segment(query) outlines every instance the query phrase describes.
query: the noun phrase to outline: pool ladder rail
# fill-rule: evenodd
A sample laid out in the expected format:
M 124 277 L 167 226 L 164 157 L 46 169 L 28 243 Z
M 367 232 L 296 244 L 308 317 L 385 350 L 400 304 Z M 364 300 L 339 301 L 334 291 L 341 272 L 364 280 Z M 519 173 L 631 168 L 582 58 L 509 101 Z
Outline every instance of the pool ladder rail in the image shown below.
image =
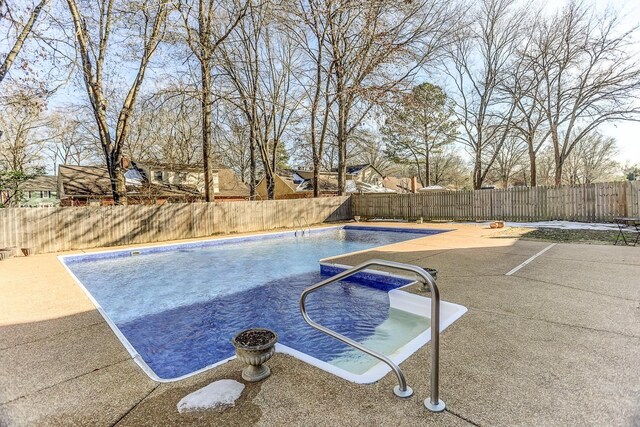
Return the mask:
M 299 231 L 303 237 L 304 235 L 306 230 L 308 236 L 309 235 L 311 230 L 309 224 L 307 221 L 305 216 L 299 216 L 295 218 L 294 219 L 294 225 L 296 228 L 293 236 L 297 236 Z
M 306 309 L 306 299 L 308 295 L 328 285 L 344 279 L 372 266 L 381 266 L 414 273 L 421 278 L 421 281 L 429 287 L 431 294 L 431 342 L 432 346 L 431 357 L 431 376 L 430 380 L 431 396 L 424 400 L 424 405 L 430 412 L 441 412 L 445 410 L 446 405 L 439 397 L 439 347 L 440 325 L 440 301 L 439 290 L 433 277 L 425 269 L 412 265 L 377 259 L 372 259 L 339 273 L 308 288 L 303 291 L 300 298 L 300 311 L 305 321 L 312 327 L 381 361 L 389 366 L 397 376 L 398 383 L 393 390 L 397 397 L 407 398 L 413 395 L 413 390 L 407 385 L 405 377 L 399 366 L 386 356 L 368 348 L 353 340 L 317 323 L 310 318 Z

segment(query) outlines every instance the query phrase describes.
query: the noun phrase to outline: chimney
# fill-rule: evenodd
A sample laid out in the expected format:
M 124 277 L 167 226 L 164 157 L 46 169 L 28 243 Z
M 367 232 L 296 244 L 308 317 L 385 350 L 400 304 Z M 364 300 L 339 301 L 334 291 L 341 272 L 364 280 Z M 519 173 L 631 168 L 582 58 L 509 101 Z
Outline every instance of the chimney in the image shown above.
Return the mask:
M 415 176 L 414 175 L 411 179 L 411 186 L 410 184 L 411 193 L 417 193 L 418 188 L 417 177 Z

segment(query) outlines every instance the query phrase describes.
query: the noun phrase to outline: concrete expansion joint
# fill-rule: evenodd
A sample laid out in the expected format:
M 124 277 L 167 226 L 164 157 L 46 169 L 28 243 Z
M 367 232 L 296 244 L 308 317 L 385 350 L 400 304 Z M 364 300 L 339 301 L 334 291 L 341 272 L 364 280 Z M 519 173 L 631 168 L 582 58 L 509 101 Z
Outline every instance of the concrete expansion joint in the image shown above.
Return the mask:
M 582 292 L 591 293 L 597 295 L 633 302 L 637 302 L 637 300 L 632 298 L 627 298 L 619 296 L 612 295 L 605 293 L 595 291 L 572 286 L 546 281 L 539 279 L 530 278 L 525 276 L 520 276 L 515 274 L 509 277 L 514 277 L 519 279 L 524 280 L 542 283 L 554 286 L 562 287 Z
M 119 364 L 130 360 L 130 356 L 111 364 L 103 366 L 99 368 L 93 369 L 70 378 L 66 379 L 54 384 L 35 390 L 30 393 L 22 395 L 8 401 L 0 403 L 0 406 L 6 405 L 19 400 L 27 397 L 47 390 L 62 384 L 81 378 L 85 376 Z
M 447 407 L 444 411 L 474 426 L 481 427 L 481 424 L 478 423 L 470 419 L 455 412 L 451 411 L 451 409 Z
M 616 335 L 624 337 L 629 338 L 640 340 L 640 336 L 627 334 L 619 332 L 600 329 L 560 322 L 539 318 L 524 316 L 512 313 L 489 310 L 479 308 L 467 305 L 468 311 L 474 310 L 485 313 L 499 315 L 507 317 L 514 317 L 527 320 L 543 322 L 553 324 L 559 326 L 563 326 L 580 329 L 596 332 Z
M 135 409 L 151 395 L 161 384 L 162 383 L 155 383 L 151 390 L 129 408 L 125 413 L 112 423 L 111 422 L 110 427 L 113 427 L 117 425 L 128 415 Z
M 50 335 L 44 337 L 29 341 L 21 342 L 11 346 L 7 347 L 0 348 L 0 352 L 7 350 L 13 349 L 19 347 L 36 343 L 52 339 L 68 334 L 74 333 L 81 329 L 93 327 L 99 325 L 103 324 L 103 319 L 101 318 L 94 322 L 78 327 L 73 328 Z

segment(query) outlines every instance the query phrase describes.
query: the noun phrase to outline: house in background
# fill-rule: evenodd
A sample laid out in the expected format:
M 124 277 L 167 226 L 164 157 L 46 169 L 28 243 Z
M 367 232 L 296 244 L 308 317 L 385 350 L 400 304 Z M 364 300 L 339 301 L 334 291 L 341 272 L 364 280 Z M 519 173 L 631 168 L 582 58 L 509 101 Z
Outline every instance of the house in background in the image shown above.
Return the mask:
M 337 172 L 320 171 L 318 178 L 320 192 L 329 195 L 335 195 L 338 191 L 338 185 Z M 313 192 L 313 171 L 295 170 L 292 173 L 292 181 L 296 184 L 299 191 L 306 191 Z
M 98 166 L 85 166 L 59 165 L 58 179 L 60 191 L 61 206 L 91 206 L 110 205 L 114 204 L 112 195 L 111 180 L 106 167 Z M 202 200 L 202 195 L 194 186 L 157 183 L 150 183 L 145 180 L 141 173 L 134 169 L 129 169 L 125 174 L 128 203 L 133 204 L 162 204 L 170 202 L 190 202 Z
M 279 172 L 276 177 L 275 190 L 275 199 L 284 199 L 313 197 L 313 171 L 297 169 L 295 170 Z M 347 166 L 346 182 L 345 184 L 347 193 L 360 192 L 364 193 L 379 192 L 393 192 L 383 187 L 384 177 L 376 168 L 369 164 Z M 320 196 L 334 196 L 338 194 L 338 171 L 320 171 L 318 178 Z M 256 189 L 257 195 L 262 199 L 267 199 L 266 181 L 263 177 L 259 182 Z
M 382 186 L 384 178 L 383 174 L 376 168 L 370 164 L 362 164 L 358 165 L 347 166 L 346 169 L 347 180 L 353 180 L 356 185 L 359 183 L 369 184 L 375 186 Z
M 159 204 L 181 202 L 194 202 L 204 200 L 204 172 L 195 165 L 174 165 L 128 161 L 124 162 L 128 169 L 125 174 L 128 203 L 135 204 Z M 113 205 L 111 182 L 106 166 L 84 166 L 60 165 L 58 176 L 61 204 L 65 206 L 88 205 Z M 246 200 L 250 194 L 248 188 L 230 169 L 218 167 L 213 170 L 214 196 L 216 200 Z
M 5 190 L 0 193 L 0 203 L 4 204 L 10 200 L 13 205 L 24 207 L 51 207 L 58 206 L 60 202 L 58 196 L 57 181 L 57 177 L 52 175 L 42 175 L 25 181 L 19 184 L 20 200 L 16 200 L 17 197 L 12 190 Z
M 142 162 L 136 161 L 130 163 L 151 183 L 163 183 L 183 185 L 190 185 L 198 189 L 199 191 L 204 192 L 204 173 L 202 167 L 195 165 L 190 165 L 149 162 Z M 214 185 L 216 185 L 218 180 L 214 173 Z
M 406 178 L 386 176 L 383 181 L 383 186 L 386 188 L 398 193 L 415 193 L 419 192 L 420 185 L 416 176 L 410 178 Z
M 130 162 L 142 175 L 150 184 L 167 185 L 174 185 L 187 186 L 195 188 L 203 195 L 205 184 L 203 166 L 193 165 L 160 163 L 146 162 Z M 214 198 L 224 200 L 246 200 L 249 196 L 249 189 L 236 175 L 231 169 L 215 164 L 212 168 L 212 176 L 214 191 Z
M 279 171 L 275 178 L 275 199 L 292 199 L 313 197 L 313 172 L 298 170 L 290 171 Z M 323 196 L 333 196 L 337 195 L 338 188 L 337 181 L 337 174 L 332 172 L 321 172 L 319 177 L 320 193 Z M 264 176 L 258 183 L 256 187 L 256 193 L 259 199 L 266 200 L 268 198 L 266 178 Z
M 43 175 L 27 180 L 20 185 L 20 189 L 22 192 L 23 200 L 20 204 L 21 206 L 36 207 L 50 207 L 57 206 L 61 203 L 58 197 L 57 176 L 53 175 Z
M 275 186 L 274 191 L 275 195 L 275 199 L 290 199 L 310 197 L 309 192 L 298 191 L 298 184 L 294 183 L 290 173 L 283 171 L 274 176 Z M 264 200 L 268 200 L 267 184 L 266 179 L 264 176 L 256 186 L 256 194 L 259 199 Z

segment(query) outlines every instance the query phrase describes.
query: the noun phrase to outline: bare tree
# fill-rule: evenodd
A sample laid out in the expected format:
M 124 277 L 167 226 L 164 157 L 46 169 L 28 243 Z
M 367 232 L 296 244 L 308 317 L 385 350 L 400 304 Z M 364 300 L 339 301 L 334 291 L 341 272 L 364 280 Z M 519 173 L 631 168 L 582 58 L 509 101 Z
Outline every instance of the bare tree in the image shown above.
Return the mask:
M 640 64 L 628 49 L 633 40 L 636 28 L 622 32 L 620 18 L 609 9 L 601 13 L 586 3 L 572 1 L 540 26 L 535 42 L 534 71 L 542 80 L 539 101 L 549 127 L 555 166 L 554 174 L 556 187 L 562 184 L 564 164 L 578 144 L 603 123 L 616 120 L 638 120 L 640 112 L 637 102 L 640 86 Z
M 300 104 L 309 114 L 308 122 L 302 121 L 308 128 L 308 136 L 302 139 L 308 139 L 313 175 L 312 185 L 314 197 L 319 197 L 320 193 L 319 179 L 325 145 L 330 131 L 330 113 L 335 100 L 331 85 L 332 65 L 327 49 L 328 43 L 328 29 L 325 10 L 327 2 L 323 0 L 298 0 L 297 5 L 289 15 L 293 19 L 284 21 L 289 33 L 298 48 L 306 57 L 305 65 L 301 71 L 301 75 L 295 75 L 304 92 L 305 101 Z
M 20 91 L 11 95 L 8 104 L 3 106 L 0 121 L 0 168 L 12 171 L 23 173 L 43 165 L 42 147 L 47 140 L 47 136 L 44 131 L 49 125 L 45 115 L 46 101 L 32 93 Z
M 464 130 L 460 140 L 468 149 L 473 159 L 473 188 L 480 189 L 483 183 L 512 128 L 516 104 L 499 89 L 509 76 L 507 72 L 514 64 L 514 55 L 518 46 L 521 23 L 524 15 L 521 9 L 517 8 L 514 0 L 483 0 L 477 8 L 469 16 L 470 21 L 464 30 L 459 31 L 455 42 L 450 50 L 445 67 L 446 73 L 452 78 L 455 88 L 456 112 Z M 485 155 L 490 146 L 492 155 Z
M 251 0 L 247 0 L 242 3 L 232 0 L 187 0 L 178 2 L 178 9 L 181 14 L 187 37 L 187 41 L 191 51 L 197 59 L 200 67 L 200 88 L 202 153 L 205 182 L 205 201 L 214 201 L 214 188 L 211 153 L 212 115 L 213 98 L 212 75 L 216 51 L 246 15 Z
M 564 182 L 569 185 L 590 184 L 594 182 L 610 180 L 620 168 L 615 159 L 617 152 L 616 142 L 614 138 L 604 136 L 598 132 L 593 132 L 577 142 L 571 153 L 567 158 L 564 164 L 565 172 Z
M 99 138 L 110 177 L 114 204 L 126 204 L 126 190 L 122 157 L 122 150 L 130 129 L 130 120 L 149 64 L 163 36 L 168 11 L 167 0 L 126 2 L 126 4 L 115 4 L 117 0 L 99 0 L 93 9 L 87 4 L 85 10 L 81 12 L 78 0 L 66 0 L 75 28 L 76 43 L 86 90 L 97 127 Z M 114 34 L 133 47 L 133 56 L 139 55 L 135 76 L 127 91 L 116 118 L 111 120 L 108 114 L 109 102 L 106 92 L 104 75 L 111 38 Z
M 385 143 L 380 133 L 372 129 L 359 129 L 353 133 L 350 144 L 353 148 L 348 157 L 354 164 L 370 164 L 381 173 L 384 174 L 389 171 L 392 166 L 392 162 L 385 153 Z
M 522 140 L 526 145 L 528 157 L 530 184 L 533 187 L 537 186 L 537 155 L 548 139 L 550 133 L 543 107 L 545 101 L 545 97 L 542 87 L 543 79 L 536 71 L 535 63 L 531 57 L 536 54 L 534 40 L 537 29 L 542 18 L 539 13 L 526 19 L 529 24 L 525 24 L 522 29 L 525 35 L 516 52 L 516 61 L 514 66 L 507 70 L 507 78 L 501 86 L 501 90 L 508 94 L 516 109 L 512 123 L 514 135 Z
M 494 162 L 489 176 L 499 183 L 502 188 L 508 188 L 512 182 L 516 174 L 527 167 L 525 160 L 527 156 L 528 148 L 527 144 L 519 137 L 512 135 L 507 137 L 501 145 Z M 498 147 L 490 147 L 488 155 L 493 157 L 492 150 Z
M 173 84 L 160 90 L 139 102 L 132 117 L 132 125 L 122 150 L 133 160 L 162 162 L 173 165 L 202 165 L 202 145 L 200 104 L 191 87 Z
M 58 164 L 67 164 L 82 165 L 89 161 L 99 159 L 100 153 L 93 135 L 89 133 L 85 126 L 87 117 L 83 117 L 77 110 L 71 115 L 69 109 L 65 107 L 64 111 L 59 110 L 52 113 L 47 131 L 48 134 L 46 148 L 53 163 L 53 169 L 56 174 Z
M 220 159 L 222 163 L 232 169 L 241 178 L 244 183 L 249 184 L 251 175 L 250 171 L 251 151 L 249 140 L 249 124 L 247 123 L 245 114 L 231 103 L 223 100 L 222 102 L 217 103 L 214 112 L 215 123 L 213 135 L 214 151 L 216 157 Z
M 339 194 L 345 194 L 347 145 L 350 136 L 368 114 L 372 106 L 412 77 L 415 71 L 444 46 L 455 29 L 454 14 L 450 2 L 437 0 L 424 0 L 412 2 L 399 2 L 383 0 L 364 2 L 344 1 L 325 2 L 322 12 L 327 28 L 327 52 L 331 61 L 331 74 L 336 110 L 336 141 L 338 149 L 338 180 Z
M 270 2 L 251 6 L 247 17 L 232 33 L 227 44 L 221 48 L 221 71 L 224 77 L 235 90 L 227 96 L 245 115 L 249 128 L 251 181 L 250 186 L 251 195 L 255 194 L 255 166 L 254 149 L 259 154 L 265 178 L 269 200 L 275 197 L 275 178 L 278 161 L 284 143 L 283 138 L 294 120 L 300 98 L 296 93 L 293 78 L 298 61 L 298 56 L 293 42 L 282 30 L 282 26 L 278 19 L 282 14 L 281 6 Z
M 22 26 L 22 28 L 17 30 L 17 35 L 8 52 L 4 56 L 0 65 L 0 83 L 3 81 L 16 59 L 28 37 L 32 32 L 33 28 L 48 0 L 41 0 L 35 4 L 29 13 L 26 21 Z M 14 14 L 10 8 L 8 2 L 2 1 L 0 4 L 0 23 L 3 21 L 18 25 L 13 18 Z
M 457 189 L 462 188 L 468 188 L 470 173 L 467 165 L 463 158 L 458 154 L 453 146 L 446 146 L 441 150 L 434 153 L 431 159 L 432 166 L 431 167 L 432 185 L 451 186 Z

